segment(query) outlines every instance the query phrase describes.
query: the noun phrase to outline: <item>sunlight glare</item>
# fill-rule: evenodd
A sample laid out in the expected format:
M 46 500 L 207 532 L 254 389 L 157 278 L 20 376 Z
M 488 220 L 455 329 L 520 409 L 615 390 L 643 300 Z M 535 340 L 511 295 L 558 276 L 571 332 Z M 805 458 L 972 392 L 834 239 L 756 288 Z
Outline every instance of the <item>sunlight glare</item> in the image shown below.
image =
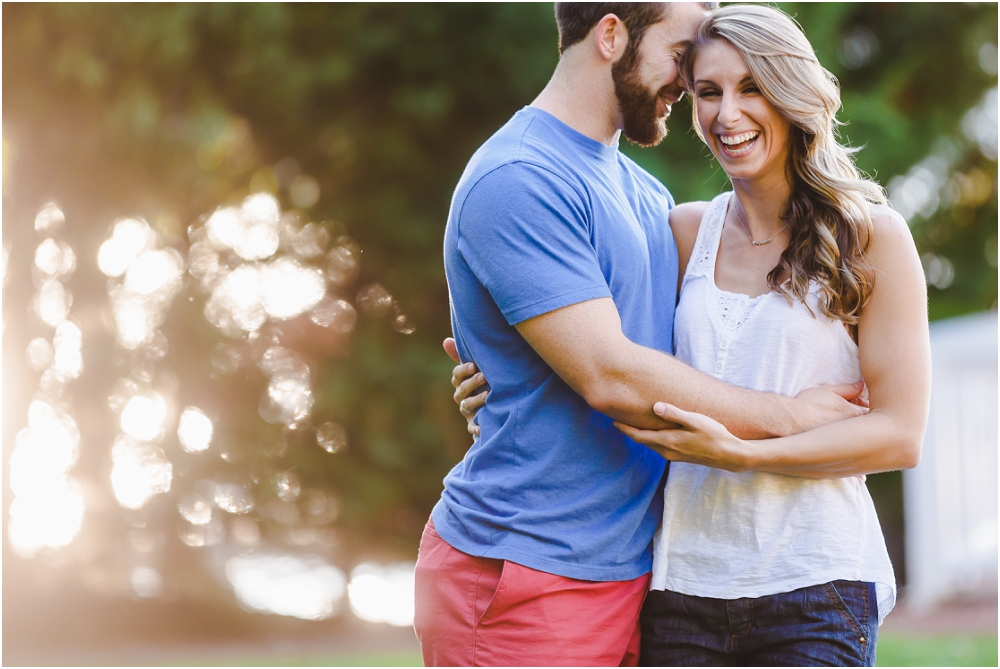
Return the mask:
M 204 451 L 209 447 L 213 433 L 213 422 L 201 410 L 196 407 L 189 406 L 184 409 L 180 417 L 177 432 L 179 441 L 183 449 L 188 452 Z
M 351 579 L 348 588 L 351 609 L 357 617 L 372 622 L 384 622 L 397 627 L 412 626 L 414 611 L 414 565 L 410 563 L 399 563 L 382 567 L 374 563 L 369 562 L 358 565 L 351 573 Z
M 261 612 L 289 616 L 309 620 L 320 620 L 328 618 L 336 613 L 346 591 L 346 577 L 341 570 L 315 555 L 302 556 L 251 554 L 231 558 L 226 562 L 225 573 L 240 602 L 249 609 Z
M 120 422 L 122 430 L 130 436 L 140 441 L 150 441 L 159 437 L 162 431 L 167 409 L 164 399 L 155 392 L 150 395 L 137 395 L 132 397 L 122 410 Z
M 160 448 L 152 444 L 138 442 L 125 435 L 118 435 L 112 450 L 112 459 L 113 465 L 111 475 L 112 488 L 116 498 L 121 506 L 131 509 L 140 509 L 152 496 L 170 491 L 173 471 L 172 465 Z

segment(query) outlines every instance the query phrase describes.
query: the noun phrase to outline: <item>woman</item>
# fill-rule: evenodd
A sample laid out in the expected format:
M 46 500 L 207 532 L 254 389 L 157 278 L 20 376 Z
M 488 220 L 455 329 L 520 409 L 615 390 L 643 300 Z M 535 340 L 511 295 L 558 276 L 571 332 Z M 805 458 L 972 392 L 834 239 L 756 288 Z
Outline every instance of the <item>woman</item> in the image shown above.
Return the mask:
M 694 105 L 695 129 L 731 179 L 734 190 L 712 200 L 677 206 L 670 220 L 678 245 L 683 277 L 674 331 L 677 357 L 706 374 L 751 389 L 794 395 L 811 386 L 866 380 L 870 413 L 791 437 L 755 442 L 739 440 L 713 419 L 659 402 L 653 409 L 673 427 L 654 432 L 618 425 L 627 435 L 671 459 L 661 530 L 655 539 L 652 590 L 643 609 L 642 663 L 652 665 L 874 665 L 878 624 L 895 602 L 895 581 L 874 507 L 860 474 L 915 466 L 929 400 L 929 353 L 924 276 L 905 221 L 886 206 L 882 188 L 858 175 L 849 151 L 835 140 L 840 92 L 796 24 L 778 9 L 738 4 L 716 11 L 704 22 L 680 66 Z M 456 397 L 469 420 L 486 395 L 471 396 L 483 379 L 468 365 L 455 367 Z

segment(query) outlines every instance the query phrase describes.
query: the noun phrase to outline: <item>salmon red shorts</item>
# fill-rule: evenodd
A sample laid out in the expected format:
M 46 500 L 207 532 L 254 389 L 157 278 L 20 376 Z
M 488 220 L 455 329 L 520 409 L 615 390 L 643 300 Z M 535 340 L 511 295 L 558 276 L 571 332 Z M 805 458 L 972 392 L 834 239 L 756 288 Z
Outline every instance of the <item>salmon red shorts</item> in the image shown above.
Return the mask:
M 421 645 L 424 666 L 637 666 L 639 651 L 639 613 L 650 584 L 650 574 L 628 581 L 597 582 L 572 579 L 545 573 L 509 561 L 471 556 L 452 547 L 439 536 L 430 520 L 422 536 L 416 569 L 414 626 Z

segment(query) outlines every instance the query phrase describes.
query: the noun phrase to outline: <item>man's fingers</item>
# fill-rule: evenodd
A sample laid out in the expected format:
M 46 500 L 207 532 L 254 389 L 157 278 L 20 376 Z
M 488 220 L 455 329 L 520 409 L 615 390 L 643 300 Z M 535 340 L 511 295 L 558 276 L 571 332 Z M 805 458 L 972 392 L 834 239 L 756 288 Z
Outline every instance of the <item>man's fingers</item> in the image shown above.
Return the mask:
M 834 385 L 830 388 L 835 392 L 846 400 L 852 401 L 861 396 L 866 389 L 866 387 L 863 381 L 859 381 L 854 383 Z
M 457 345 L 455 339 L 451 337 L 449 337 L 443 340 L 443 347 L 445 351 L 454 362 L 459 363 L 461 362 L 457 349 Z
M 863 392 L 856 398 L 851 402 L 863 407 L 870 408 L 870 404 L 868 387 L 866 385 Z

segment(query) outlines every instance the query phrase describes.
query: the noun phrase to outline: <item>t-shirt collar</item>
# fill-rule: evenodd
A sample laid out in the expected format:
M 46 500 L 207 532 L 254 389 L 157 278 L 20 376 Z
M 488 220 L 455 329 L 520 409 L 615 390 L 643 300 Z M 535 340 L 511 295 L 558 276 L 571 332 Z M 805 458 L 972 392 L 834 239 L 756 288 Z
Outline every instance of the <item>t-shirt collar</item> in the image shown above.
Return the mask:
M 615 140 L 613 144 L 607 145 L 579 132 L 553 115 L 539 108 L 528 105 L 523 108 L 521 112 L 527 112 L 541 119 L 558 132 L 582 146 L 597 157 L 606 160 L 617 160 L 619 145 L 619 139 Z

